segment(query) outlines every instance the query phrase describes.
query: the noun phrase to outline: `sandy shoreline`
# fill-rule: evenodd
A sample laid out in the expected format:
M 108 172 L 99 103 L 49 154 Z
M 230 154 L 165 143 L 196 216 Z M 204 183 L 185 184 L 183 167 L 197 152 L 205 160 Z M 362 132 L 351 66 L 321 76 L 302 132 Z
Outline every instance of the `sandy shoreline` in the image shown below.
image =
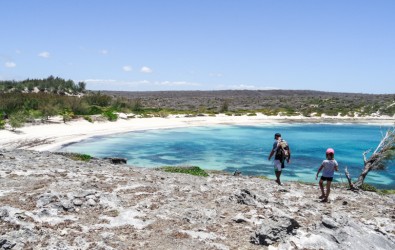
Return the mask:
M 17 129 L 15 132 L 8 130 L 0 130 L 0 148 L 7 149 L 21 148 L 42 151 L 55 151 L 61 148 L 63 145 L 75 142 L 91 137 L 96 136 L 135 131 L 196 126 L 203 126 L 223 124 L 244 125 L 278 124 L 285 123 L 354 123 L 365 124 L 388 125 L 394 125 L 395 121 L 395 117 L 327 117 L 277 116 L 267 116 L 258 114 L 257 116 L 229 116 L 223 115 L 194 117 L 176 116 L 172 116 L 165 118 L 145 118 L 119 119 L 115 122 L 97 122 L 91 123 L 83 119 L 69 122 L 65 124 L 60 121 L 50 124 L 32 125 Z

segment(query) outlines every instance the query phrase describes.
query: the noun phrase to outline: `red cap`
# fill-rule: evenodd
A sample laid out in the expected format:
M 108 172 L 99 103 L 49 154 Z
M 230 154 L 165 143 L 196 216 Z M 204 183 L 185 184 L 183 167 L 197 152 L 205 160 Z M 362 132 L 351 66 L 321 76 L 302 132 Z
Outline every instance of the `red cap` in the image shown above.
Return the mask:
M 335 153 L 334 150 L 335 149 L 329 148 L 326 150 L 326 154 L 334 154 Z

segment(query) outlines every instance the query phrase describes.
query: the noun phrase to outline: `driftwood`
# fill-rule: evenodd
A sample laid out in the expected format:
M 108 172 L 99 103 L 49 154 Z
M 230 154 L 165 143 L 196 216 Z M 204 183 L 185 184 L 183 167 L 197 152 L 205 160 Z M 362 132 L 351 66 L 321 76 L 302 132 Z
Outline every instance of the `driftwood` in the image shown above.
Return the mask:
M 392 129 L 388 129 L 379 144 L 376 148 L 368 160 L 366 156 L 371 150 L 368 150 L 363 153 L 364 167 L 356 182 L 352 184 L 351 178 L 346 167 L 345 173 L 349 183 L 350 189 L 355 190 L 362 186 L 366 177 L 371 170 L 381 170 L 385 169 L 387 165 L 389 160 L 393 159 L 395 155 L 395 125 Z

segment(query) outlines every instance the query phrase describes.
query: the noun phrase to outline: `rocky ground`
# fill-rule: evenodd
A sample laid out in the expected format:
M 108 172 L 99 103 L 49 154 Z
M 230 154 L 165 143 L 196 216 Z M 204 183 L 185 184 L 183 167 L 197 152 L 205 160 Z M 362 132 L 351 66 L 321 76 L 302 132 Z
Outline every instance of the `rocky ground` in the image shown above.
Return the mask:
M 329 203 L 320 203 L 318 197 L 320 193 L 316 185 L 289 182 L 280 187 L 273 181 L 253 177 L 212 174 L 208 177 L 197 177 L 184 174 L 166 173 L 152 169 L 136 168 L 125 165 L 114 165 L 105 160 L 78 161 L 62 155 L 43 152 L 16 150 L 11 151 L 1 150 L 0 155 L 0 249 L 395 249 L 395 196 L 381 196 L 375 193 L 366 192 L 354 193 L 343 188 L 333 188 Z

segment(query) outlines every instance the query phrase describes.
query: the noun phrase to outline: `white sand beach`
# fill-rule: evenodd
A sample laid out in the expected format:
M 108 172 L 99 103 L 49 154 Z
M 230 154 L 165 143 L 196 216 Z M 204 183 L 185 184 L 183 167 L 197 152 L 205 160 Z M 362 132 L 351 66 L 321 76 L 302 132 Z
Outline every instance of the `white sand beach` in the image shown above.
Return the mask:
M 293 123 L 315 123 L 319 122 L 328 123 L 355 123 L 370 124 L 391 125 L 395 125 L 395 117 L 328 117 L 330 116 L 318 117 L 288 116 L 269 116 L 258 114 L 255 116 L 229 116 L 222 114 L 214 116 L 187 117 L 182 115 L 172 116 L 164 118 L 141 118 L 119 119 L 114 122 L 89 122 L 83 119 L 75 120 L 65 123 L 63 123 L 60 119 L 52 118 L 52 124 L 27 125 L 14 131 L 8 129 L 4 130 L 0 130 L 0 149 L 11 149 L 18 148 L 42 151 L 56 151 L 64 145 L 91 137 L 95 136 L 143 130 L 172 128 L 194 126 L 203 126 L 221 124 L 248 125 L 270 124 Z

